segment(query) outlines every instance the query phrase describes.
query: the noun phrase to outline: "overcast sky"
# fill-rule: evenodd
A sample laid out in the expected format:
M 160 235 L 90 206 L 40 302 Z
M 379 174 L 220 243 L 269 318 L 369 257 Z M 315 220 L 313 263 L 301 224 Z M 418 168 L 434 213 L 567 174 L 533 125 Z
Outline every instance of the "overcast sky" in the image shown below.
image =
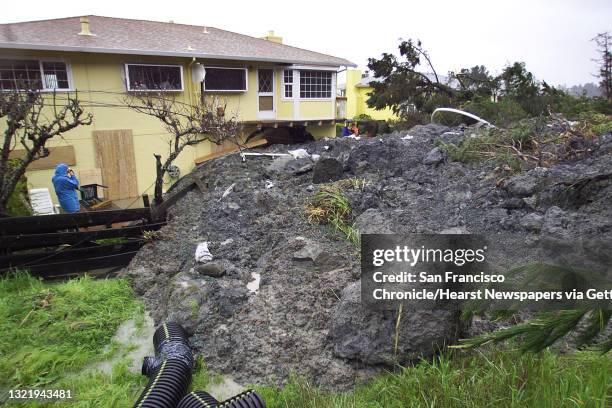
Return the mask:
M 91 14 L 212 26 L 258 37 L 270 30 L 283 37 L 287 44 L 346 58 L 365 68 L 368 57 L 378 57 L 383 52 L 396 52 L 399 38 L 419 38 L 429 52 L 439 73 L 484 63 L 493 73 L 499 72 L 505 64 L 517 60 L 527 62 L 527 68 L 550 83 L 571 85 L 595 81 L 596 64 L 590 60 L 596 57 L 594 44 L 590 40 L 597 32 L 612 31 L 612 0 L 464 0 L 397 1 L 325 0 L 289 1 L 265 0 L 255 1 L 211 0 L 136 1 L 132 0 L 66 1 L 48 1 L 31 0 L 11 2 L 11 7 L 2 7 L 0 23 L 34 20 Z

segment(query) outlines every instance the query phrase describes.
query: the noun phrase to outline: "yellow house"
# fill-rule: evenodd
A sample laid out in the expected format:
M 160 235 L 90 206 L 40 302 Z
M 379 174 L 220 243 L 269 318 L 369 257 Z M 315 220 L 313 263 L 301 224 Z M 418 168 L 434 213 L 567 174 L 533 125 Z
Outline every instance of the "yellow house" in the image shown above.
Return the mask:
M 77 128 L 50 142 L 51 155 L 26 172 L 29 188 L 49 188 L 55 201 L 51 180 L 56 162 L 67 161 L 80 177 L 82 184 L 96 182 L 109 185 L 108 196 L 118 201 L 152 192 L 155 175 L 154 153 L 167 156 L 169 137 L 157 120 L 122 106 L 122 102 L 130 91 L 165 90 L 184 103 L 191 103 L 201 95 L 216 95 L 228 104 L 226 110 L 237 114 L 243 125 L 242 138 L 262 130 L 282 129 L 290 135 L 307 132 L 315 137 L 334 136 L 336 117 L 336 76 L 341 67 L 356 66 L 347 60 L 282 44 L 282 39 L 271 32 L 264 38 L 256 38 L 210 27 L 93 16 L 87 16 L 0 25 L 0 91 L 13 89 L 24 80 L 46 92 L 56 91 L 60 98 L 62 93 L 76 91 L 84 106 L 94 117 L 92 125 Z M 198 158 L 215 152 L 219 148 L 206 142 L 186 149 L 175 162 L 182 174 L 189 173 Z
M 348 69 L 346 72 L 346 84 L 339 84 L 339 90 L 340 98 L 346 100 L 345 113 L 346 118 L 352 119 L 360 115 L 367 115 L 376 120 L 382 120 L 397 119 L 397 117 L 389 107 L 382 110 L 377 110 L 368 106 L 366 102 L 369 96 L 373 89 L 369 83 L 375 79 L 363 73 L 358 69 Z

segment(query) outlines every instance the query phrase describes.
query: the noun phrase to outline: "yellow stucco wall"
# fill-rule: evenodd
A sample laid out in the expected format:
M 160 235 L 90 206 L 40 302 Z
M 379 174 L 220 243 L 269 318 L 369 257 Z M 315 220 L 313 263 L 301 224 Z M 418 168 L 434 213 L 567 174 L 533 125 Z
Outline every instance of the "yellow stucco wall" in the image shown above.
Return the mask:
M 184 70 L 184 92 L 173 93 L 179 102 L 194 103 L 200 85 L 192 82 L 190 66 L 193 60 L 186 58 L 152 57 L 128 55 L 76 53 L 36 51 L 0 50 L 0 58 L 62 58 L 69 63 L 73 85 L 87 111 L 94 115 L 93 125 L 80 127 L 64 134 L 62 138 L 54 138 L 48 143 L 48 147 L 68 145 L 74 146 L 77 164 L 73 166 L 78 175 L 80 170 L 96 168 L 95 148 L 92 136 L 92 130 L 132 129 L 135 153 L 136 175 L 125 175 L 125 177 L 136 177 L 139 194 L 152 193 L 155 174 L 154 152 L 167 156 L 169 136 L 162 127 L 158 120 L 121 106 L 125 95 L 124 63 L 144 63 L 181 64 Z M 237 114 L 242 121 L 257 121 L 257 68 L 275 68 L 276 119 L 294 119 L 294 101 L 281 99 L 282 85 L 281 80 L 282 68 L 267 64 L 248 64 L 248 92 L 216 94 L 226 106 L 226 115 Z M 187 147 L 174 162 L 181 170 L 181 174 L 186 174 L 193 169 L 195 158 L 211 153 L 210 143 L 203 143 L 193 147 Z M 299 118 L 333 118 L 332 111 L 333 101 L 300 102 Z M 53 173 L 52 169 L 26 172 L 29 188 L 47 187 L 53 192 L 51 180 Z M 316 135 L 334 136 L 334 129 L 330 126 L 309 126 L 308 130 Z M 246 66 L 237 62 L 219 61 L 200 61 L 206 66 Z M 245 128 L 244 134 L 253 129 Z
M 388 108 L 381 110 L 376 110 L 368 106 L 366 102 L 372 89 L 371 87 L 357 87 L 361 80 L 362 74 L 361 70 L 355 69 L 348 69 L 346 76 L 347 80 L 346 81 L 347 113 L 346 115 L 349 120 L 363 114 L 367 115 L 376 120 L 383 120 L 398 119 L 397 114 L 396 116 L 390 108 Z

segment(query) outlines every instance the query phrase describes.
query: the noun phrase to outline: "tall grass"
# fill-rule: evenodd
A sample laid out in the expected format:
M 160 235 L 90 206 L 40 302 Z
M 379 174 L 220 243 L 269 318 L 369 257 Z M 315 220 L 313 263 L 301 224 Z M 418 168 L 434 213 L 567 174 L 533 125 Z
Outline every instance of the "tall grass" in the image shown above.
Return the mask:
M 612 361 L 608 358 L 597 354 L 583 352 L 566 356 L 558 356 L 549 351 L 539 354 L 524 354 L 503 350 L 492 352 L 450 357 L 440 357 L 430 362 L 423 362 L 413 367 L 402 368 L 399 373 L 387 374 L 366 385 L 358 387 L 354 392 L 335 394 L 322 391 L 303 380 L 294 379 L 281 390 L 273 388 L 260 388 L 269 407 L 299 408 L 304 407 L 337 408 L 472 407 L 552 407 L 610 407 L 612 386 Z

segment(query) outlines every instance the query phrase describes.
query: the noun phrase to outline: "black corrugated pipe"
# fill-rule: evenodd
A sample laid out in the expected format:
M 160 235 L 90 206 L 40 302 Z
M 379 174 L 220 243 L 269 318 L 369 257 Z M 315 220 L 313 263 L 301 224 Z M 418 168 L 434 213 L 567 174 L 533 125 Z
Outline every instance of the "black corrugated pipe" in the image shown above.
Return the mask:
M 145 357 L 141 372 L 149 377 L 149 382 L 136 402 L 133 408 L 175 408 L 179 402 L 185 395 L 190 384 L 194 364 L 194 360 L 190 348 L 187 334 L 181 326 L 175 323 L 163 323 L 154 333 L 153 341 L 155 350 L 155 357 Z
M 218 401 L 208 393 L 204 391 L 192 391 L 184 397 L 178 404 L 177 408 L 214 408 L 219 406 L 219 401 Z
M 265 408 L 265 403 L 261 397 L 253 390 L 248 390 L 222 402 L 219 402 L 209 394 L 203 391 L 197 391 L 187 394 L 180 402 L 177 408 Z

